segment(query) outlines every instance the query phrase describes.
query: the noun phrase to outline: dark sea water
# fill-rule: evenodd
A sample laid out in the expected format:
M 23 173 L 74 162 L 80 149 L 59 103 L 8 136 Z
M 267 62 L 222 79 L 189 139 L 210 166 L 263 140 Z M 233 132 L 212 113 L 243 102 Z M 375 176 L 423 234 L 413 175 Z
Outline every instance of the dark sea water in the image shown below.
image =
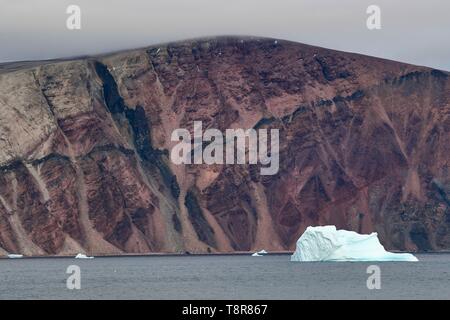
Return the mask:
M 141 257 L 108 257 L 89 260 L 66 258 L 20 259 L 0 259 L 0 299 L 450 299 L 450 254 L 419 254 L 420 262 L 348 263 L 343 262 L 325 263 L 309 263 L 289 262 L 289 255 L 271 255 L 262 257 L 240 256 L 163 256 Z M 66 268 L 71 265 L 78 265 L 81 270 L 81 290 L 69 290 L 66 286 Z M 369 274 L 366 273 L 367 267 L 372 264 L 379 265 L 381 272 L 381 290 L 368 290 L 366 283 Z

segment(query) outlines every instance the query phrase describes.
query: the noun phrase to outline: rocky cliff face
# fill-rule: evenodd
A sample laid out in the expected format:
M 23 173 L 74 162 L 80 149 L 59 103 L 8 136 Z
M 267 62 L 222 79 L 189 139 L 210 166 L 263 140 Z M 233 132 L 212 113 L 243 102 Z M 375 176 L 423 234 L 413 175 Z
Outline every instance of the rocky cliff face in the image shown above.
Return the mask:
M 180 42 L 105 56 L 66 61 L 0 65 L 0 253 L 17 252 L 29 255 L 68 254 L 85 251 L 92 255 L 132 252 L 221 252 L 251 250 L 293 250 L 296 240 L 307 226 L 330 224 L 364 233 L 377 231 L 386 248 L 404 250 L 429 250 L 450 249 L 450 80 L 447 72 L 273 39 L 227 37 Z M 280 172 L 272 176 L 260 176 L 259 165 L 173 165 L 169 157 L 171 132 L 176 128 L 192 128 L 193 120 L 201 120 L 206 128 L 278 128 L 280 132 Z

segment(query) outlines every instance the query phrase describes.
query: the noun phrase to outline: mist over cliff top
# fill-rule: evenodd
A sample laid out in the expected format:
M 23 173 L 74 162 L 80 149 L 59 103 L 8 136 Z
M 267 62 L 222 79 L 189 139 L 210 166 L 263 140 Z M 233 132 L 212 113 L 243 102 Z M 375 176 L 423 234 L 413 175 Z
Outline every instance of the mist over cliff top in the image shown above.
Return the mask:
M 372 2 L 355 0 L 335 1 L 292 0 L 270 1 L 265 0 L 225 1 L 193 0 L 188 2 L 180 0 L 162 0 L 146 1 L 140 0 L 120 1 L 100 0 L 94 1 L 80 0 L 75 3 L 81 8 L 81 30 L 70 30 L 66 29 L 67 7 L 74 3 L 68 0 L 44 0 L 40 1 L 24 0 L 14 1 L 0 0 L 0 61 L 38 60 L 96 54 L 191 38 L 224 34 L 253 35 L 285 39 L 345 51 L 355 52 L 420 65 L 424 65 L 450 71 L 450 45 L 447 40 L 450 21 L 447 17 L 450 4 L 444 1 L 434 0 L 426 1 L 414 0 L 409 2 L 382 0 L 375 2 L 381 9 L 381 30 L 368 30 L 366 26 L 366 9 Z

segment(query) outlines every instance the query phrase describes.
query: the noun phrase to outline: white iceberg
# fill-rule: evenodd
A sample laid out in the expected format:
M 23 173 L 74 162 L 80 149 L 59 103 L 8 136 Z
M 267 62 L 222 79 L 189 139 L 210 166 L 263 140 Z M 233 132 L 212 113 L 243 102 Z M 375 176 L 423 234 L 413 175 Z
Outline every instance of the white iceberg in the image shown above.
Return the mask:
M 86 254 L 79 253 L 75 256 L 75 259 L 92 259 L 95 257 L 89 256 L 84 255 Z
M 365 234 L 359 234 L 353 231 L 341 230 L 337 230 L 335 226 L 319 226 L 317 227 L 308 227 L 297 242 L 295 252 L 291 257 L 291 261 L 419 261 L 414 255 L 407 253 L 392 253 L 385 250 L 378 238 L 377 233 Z
M 14 259 L 19 258 L 23 258 L 23 255 L 19 254 L 8 254 L 8 256 L 7 254 L 8 258 Z
M 263 249 L 259 251 L 252 254 L 252 256 L 257 256 L 255 257 L 267 255 L 269 253 L 265 250 Z

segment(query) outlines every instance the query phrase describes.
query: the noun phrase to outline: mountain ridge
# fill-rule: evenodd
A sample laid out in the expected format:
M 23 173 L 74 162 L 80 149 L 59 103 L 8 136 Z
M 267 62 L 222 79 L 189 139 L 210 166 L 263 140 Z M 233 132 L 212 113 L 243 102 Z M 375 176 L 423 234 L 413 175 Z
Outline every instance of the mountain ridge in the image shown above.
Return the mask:
M 75 56 L 71 56 L 36 60 L 24 60 L 0 62 L 0 72 L 11 72 L 34 67 L 41 66 L 45 64 L 56 63 L 78 60 L 91 60 L 100 59 L 131 52 L 143 50 L 147 50 L 163 46 L 173 45 L 203 41 L 219 40 L 224 39 L 268 41 L 272 40 L 298 44 L 304 46 L 332 51 L 339 53 L 344 53 L 392 62 L 400 63 L 418 67 L 422 67 L 437 70 L 448 73 L 450 72 L 450 70 L 446 70 L 429 66 L 409 63 L 403 61 L 374 56 L 362 53 L 350 51 L 338 50 L 327 47 L 299 42 L 285 39 L 259 36 L 245 35 L 231 35 L 208 36 L 196 37 L 179 40 L 164 42 L 133 48 L 128 48 L 109 51 L 96 54 L 84 54 Z

